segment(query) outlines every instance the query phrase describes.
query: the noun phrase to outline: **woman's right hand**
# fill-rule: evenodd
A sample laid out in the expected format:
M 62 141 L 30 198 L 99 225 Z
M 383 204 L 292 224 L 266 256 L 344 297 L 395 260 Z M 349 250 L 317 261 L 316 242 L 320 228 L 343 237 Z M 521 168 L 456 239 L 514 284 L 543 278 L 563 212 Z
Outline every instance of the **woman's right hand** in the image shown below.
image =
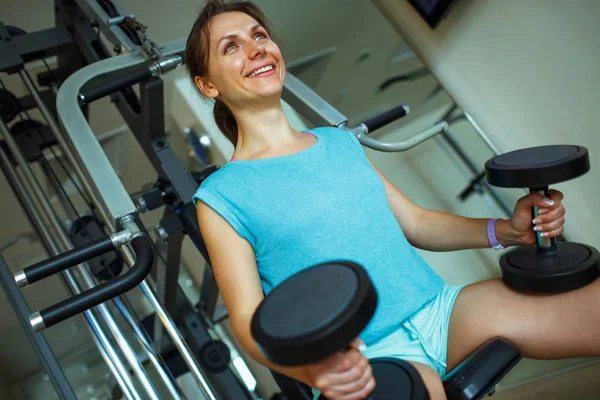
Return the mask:
M 372 374 L 372 369 L 367 359 L 358 349 L 364 347 L 363 343 L 360 339 L 356 339 L 350 346 L 349 350 L 337 353 L 317 363 L 309 365 L 307 369 L 308 374 L 312 382 L 312 386 L 320 390 L 325 397 L 329 400 L 359 400 L 366 399 L 375 387 L 375 381 Z

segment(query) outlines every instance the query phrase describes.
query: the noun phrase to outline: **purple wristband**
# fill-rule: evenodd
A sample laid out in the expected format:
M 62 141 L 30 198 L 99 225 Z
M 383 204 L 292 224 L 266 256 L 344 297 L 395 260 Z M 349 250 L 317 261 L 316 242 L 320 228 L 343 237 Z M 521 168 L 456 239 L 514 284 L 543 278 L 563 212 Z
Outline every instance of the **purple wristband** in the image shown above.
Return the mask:
M 492 248 L 504 248 L 502 247 L 497 239 L 495 232 L 495 224 L 497 220 L 498 219 L 490 219 L 487 225 L 487 229 L 488 237 L 490 244 Z

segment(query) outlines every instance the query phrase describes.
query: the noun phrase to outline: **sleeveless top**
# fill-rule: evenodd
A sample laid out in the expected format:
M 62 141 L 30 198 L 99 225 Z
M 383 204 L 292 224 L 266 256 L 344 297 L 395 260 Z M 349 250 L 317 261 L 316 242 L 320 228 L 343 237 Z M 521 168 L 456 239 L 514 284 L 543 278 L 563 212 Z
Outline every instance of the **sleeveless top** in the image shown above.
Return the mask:
M 349 260 L 364 266 L 379 293 L 379 302 L 374 317 L 360 336 L 367 345 L 382 339 L 400 326 L 402 322 L 440 292 L 445 284 L 408 242 L 389 205 L 383 182 L 370 164 L 360 143 L 353 133 L 334 127 L 322 127 L 309 130 L 318 140 L 309 148 L 293 154 L 266 159 L 231 161 L 204 181 L 194 196 L 194 203 L 201 200 L 224 218 L 242 238 L 246 239 L 254 249 L 259 274 L 264 292 L 268 294 L 277 285 L 297 272 L 318 263 L 335 260 Z

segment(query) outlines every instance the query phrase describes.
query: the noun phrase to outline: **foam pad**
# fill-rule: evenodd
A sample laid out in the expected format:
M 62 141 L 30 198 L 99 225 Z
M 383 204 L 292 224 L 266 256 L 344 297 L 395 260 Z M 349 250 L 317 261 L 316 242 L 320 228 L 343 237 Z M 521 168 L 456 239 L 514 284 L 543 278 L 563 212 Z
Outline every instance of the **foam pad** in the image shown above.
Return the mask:
M 521 355 L 514 345 L 504 339 L 496 338 L 485 344 L 472 354 L 443 378 L 443 385 L 445 389 L 448 400 L 471 400 L 480 399 L 487 394 L 494 390 L 496 385 L 517 363 L 521 359 Z

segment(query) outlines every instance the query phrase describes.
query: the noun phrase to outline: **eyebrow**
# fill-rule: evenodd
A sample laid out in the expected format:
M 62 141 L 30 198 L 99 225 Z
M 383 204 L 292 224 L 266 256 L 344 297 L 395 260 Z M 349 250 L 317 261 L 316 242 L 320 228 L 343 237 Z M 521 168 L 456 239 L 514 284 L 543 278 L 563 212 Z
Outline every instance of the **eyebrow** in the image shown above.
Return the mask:
M 217 44 L 217 47 L 219 47 L 222 41 L 235 38 L 239 36 L 237 33 L 232 33 L 234 34 L 229 34 L 224 36 L 220 38 Z M 252 32 L 260 28 L 262 28 L 262 25 L 260 24 L 256 24 L 249 30 Z

